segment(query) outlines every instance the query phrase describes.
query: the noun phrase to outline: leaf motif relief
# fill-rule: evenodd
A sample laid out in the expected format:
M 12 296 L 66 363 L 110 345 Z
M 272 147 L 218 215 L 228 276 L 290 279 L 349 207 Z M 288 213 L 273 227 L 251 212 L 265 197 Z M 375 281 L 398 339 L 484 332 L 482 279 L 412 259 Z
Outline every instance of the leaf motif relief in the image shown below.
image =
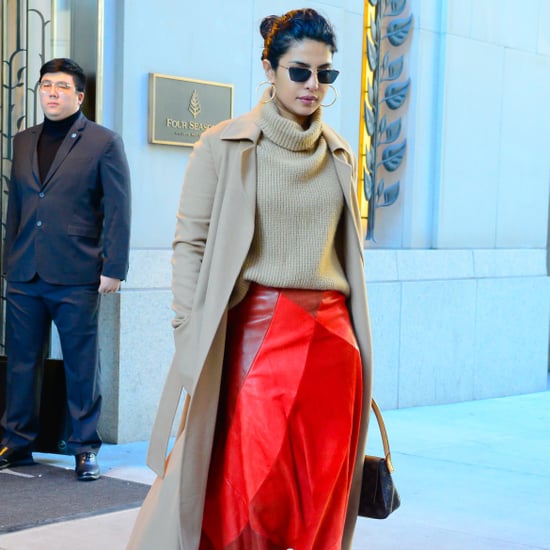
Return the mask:
M 398 181 L 392 185 L 384 190 L 383 196 L 385 201 L 377 206 L 384 207 L 390 206 L 395 203 L 399 195 L 400 187 L 400 182 Z
M 390 57 L 388 52 L 386 52 L 383 57 L 382 66 L 382 73 L 386 72 L 389 62 Z
M 364 170 L 363 175 L 364 187 L 363 191 L 366 202 L 367 201 L 371 200 L 372 196 L 372 180 L 370 175 L 368 171 Z
M 406 139 L 402 142 L 394 146 L 389 146 L 383 151 L 382 158 L 382 163 L 384 167 L 388 172 L 392 172 L 398 169 L 402 162 L 405 154 L 406 146 Z
M 386 129 L 387 125 L 387 118 L 385 114 L 380 121 L 379 126 L 379 134 L 383 134 Z
M 385 144 L 395 142 L 398 138 L 400 134 L 401 130 L 401 120 L 400 118 L 393 122 L 385 128 L 385 140 L 379 142 L 379 144 Z
M 199 99 L 196 90 L 194 90 L 191 97 L 188 109 L 191 114 L 192 114 L 195 119 L 197 116 L 201 111 L 201 109 Z
M 375 150 L 376 149 L 372 148 L 368 150 L 366 155 L 367 167 L 370 173 L 373 173 L 375 165 Z
M 388 24 L 386 37 L 393 46 L 399 46 L 403 44 L 406 40 L 409 34 L 412 23 L 413 16 L 411 15 L 406 19 L 399 19 L 395 20 Z
M 374 135 L 375 127 L 375 118 L 373 112 L 366 101 L 364 104 L 365 121 L 365 125 L 367 130 L 367 134 L 372 137 Z
M 407 0 L 385 0 L 386 9 L 389 9 L 389 11 L 384 12 L 384 16 L 395 16 L 400 14 L 404 11 L 406 4 Z
M 371 105 L 375 106 L 377 103 L 377 93 L 375 93 L 375 90 L 373 86 L 369 83 L 367 92 L 369 101 Z
M 383 177 L 379 182 L 377 186 L 376 193 L 376 199 L 378 200 L 382 195 L 384 191 L 384 187 L 385 183 Z
M 378 31 L 376 19 L 372 16 L 371 16 L 370 21 L 371 36 L 375 37 Z
M 376 48 L 373 42 L 369 39 L 367 39 L 367 58 L 370 70 L 373 72 L 377 69 L 378 65 L 378 53 Z
M 406 82 L 402 82 L 391 85 L 386 88 L 385 93 L 385 100 L 389 108 L 395 110 L 402 106 L 405 101 L 407 97 L 410 84 L 410 78 Z
M 389 64 L 387 70 L 387 78 L 384 80 L 395 80 L 401 76 L 403 70 L 404 64 L 404 56 L 400 56 Z

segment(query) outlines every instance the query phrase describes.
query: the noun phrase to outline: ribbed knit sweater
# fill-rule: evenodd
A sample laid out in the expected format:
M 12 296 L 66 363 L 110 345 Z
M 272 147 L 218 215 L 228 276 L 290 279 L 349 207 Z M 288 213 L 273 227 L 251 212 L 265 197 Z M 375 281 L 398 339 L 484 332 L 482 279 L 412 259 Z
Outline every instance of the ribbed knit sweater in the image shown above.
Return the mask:
M 273 287 L 327 290 L 337 290 L 349 295 L 349 286 L 335 250 L 335 239 L 344 204 L 343 195 L 337 176 L 333 160 L 321 132 L 322 128 L 320 109 L 313 115 L 310 126 L 305 130 L 297 123 L 281 116 L 274 102 L 269 102 L 263 106 L 259 123 L 262 133 L 256 149 L 258 170 L 255 232 L 251 248 L 242 272 L 242 279 Z

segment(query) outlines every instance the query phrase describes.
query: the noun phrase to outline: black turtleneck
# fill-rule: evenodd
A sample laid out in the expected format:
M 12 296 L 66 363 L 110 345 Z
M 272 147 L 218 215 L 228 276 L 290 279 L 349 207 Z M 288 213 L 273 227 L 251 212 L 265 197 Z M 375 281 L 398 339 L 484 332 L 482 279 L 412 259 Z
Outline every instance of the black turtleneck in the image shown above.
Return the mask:
M 43 182 L 59 148 L 70 128 L 80 115 L 80 109 L 72 115 L 62 120 L 56 121 L 51 120 L 45 117 L 41 134 L 39 139 L 37 149 L 40 179 Z

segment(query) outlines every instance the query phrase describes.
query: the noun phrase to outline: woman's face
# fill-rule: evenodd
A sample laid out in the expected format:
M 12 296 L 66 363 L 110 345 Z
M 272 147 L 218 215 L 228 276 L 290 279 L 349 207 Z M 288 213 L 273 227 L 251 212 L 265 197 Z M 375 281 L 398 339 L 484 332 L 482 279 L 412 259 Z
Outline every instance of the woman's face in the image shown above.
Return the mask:
M 274 99 L 282 116 L 295 121 L 304 127 L 307 126 L 308 118 L 317 110 L 326 94 L 329 84 L 319 83 L 317 71 L 332 68 L 332 54 L 329 46 L 325 43 L 310 39 L 305 39 L 295 43 L 279 60 L 279 66 L 274 71 L 269 60 L 264 59 L 263 64 L 267 79 L 275 86 L 276 93 Z M 310 69 L 310 74 L 304 82 L 292 81 L 289 68 L 295 68 Z

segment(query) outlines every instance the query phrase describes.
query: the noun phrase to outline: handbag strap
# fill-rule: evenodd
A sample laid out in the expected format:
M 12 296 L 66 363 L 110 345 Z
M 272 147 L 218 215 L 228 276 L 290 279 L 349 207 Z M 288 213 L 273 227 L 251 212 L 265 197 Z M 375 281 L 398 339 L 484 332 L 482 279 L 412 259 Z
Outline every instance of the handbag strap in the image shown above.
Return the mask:
M 392 465 L 391 455 L 388 437 L 386 429 L 381 412 L 373 397 L 371 401 L 371 406 L 377 420 L 382 440 L 386 462 L 390 473 L 394 471 L 393 464 Z

